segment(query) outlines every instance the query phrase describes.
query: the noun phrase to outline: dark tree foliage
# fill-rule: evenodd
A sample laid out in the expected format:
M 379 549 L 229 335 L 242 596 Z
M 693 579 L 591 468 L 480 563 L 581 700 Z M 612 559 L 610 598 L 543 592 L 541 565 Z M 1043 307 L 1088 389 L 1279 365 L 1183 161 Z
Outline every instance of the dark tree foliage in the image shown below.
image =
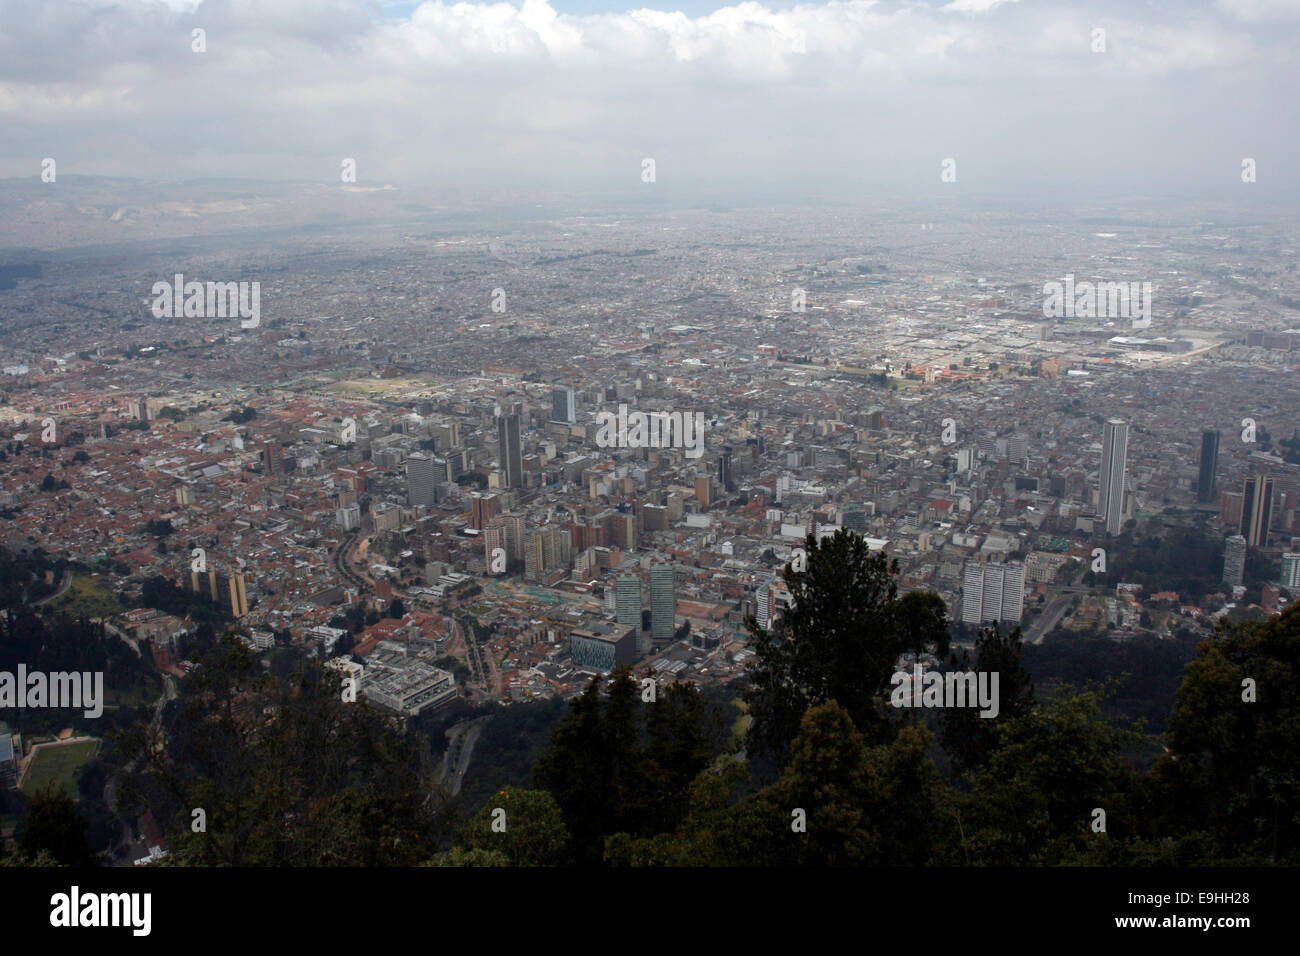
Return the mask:
M 573 858 L 580 863 L 599 863 L 603 857 L 606 836 L 622 832 L 639 838 L 672 828 L 686 813 L 685 798 L 689 785 L 719 749 L 723 733 L 718 709 L 706 704 L 692 685 L 657 686 L 654 701 L 643 701 L 643 692 L 625 667 L 612 675 L 607 696 L 602 697 L 600 679 L 595 677 L 583 694 L 575 698 L 552 738 L 551 745 L 534 767 L 534 785 L 551 792 L 559 805 L 571 835 Z
M 1019 626 L 1006 636 L 1001 635 L 999 624 L 981 630 L 976 640 L 974 660 L 966 651 L 950 662 L 953 670 L 998 673 L 999 712 L 996 717 L 981 717 L 977 708 L 949 708 L 943 712 L 941 720 L 943 743 L 957 772 L 962 773 L 984 768 L 996 742 L 996 729 L 998 725 L 1028 713 L 1034 706 L 1035 699 L 1032 678 L 1021 662 L 1022 635 Z
M 560 699 L 548 699 L 541 701 L 520 703 L 505 707 L 492 706 L 487 712 L 493 716 L 483 728 L 476 742 L 471 763 L 457 800 L 471 807 L 480 806 L 494 794 L 507 787 L 524 788 L 528 786 L 534 767 L 547 748 L 552 734 L 558 727 L 567 709 Z M 441 740 L 442 749 L 446 744 L 446 738 L 440 730 L 433 730 Z M 465 719 L 463 714 L 454 719 Z
M 93 857 L 86 833 L 86 822 L 77 809 L 75 801 L 67 795 L 56 781 L 51 781 L 31 801 L 21 825 L 19 847 L 28 858 L 34 858 L 44 850 L 60 864 L 66 866 L 85 867 L 93 864 Z
M 1114 695 L 1102 701 L 1103 712 L 1109 716 L 1146 720 L 1148 730 L 1162 732 L 1174 705 L 1175 694 L 1182 682 L 1186 665 L 1195 657 L 1198 639 L 1189 635 L 1160 639 L 1117 641 L 1100 634 L 1071 633 L 1067 636 L 1050 635 L 1041 644 L 1025 646 L 1022 651 L 1024 666 L 1033 674 L 1037 690 L 1046 692 L 1062 685 L 1080 686 L 1118 676 L 1123 678 Z
M 219 625 L 232 620 L 228 607 L 212 600 L 209 596 L 180 587 L 173 580 L 160 576 L 155 576 L 142 581 L 140 603 L 142 607 L 151 607 L 181 618 L 189 617 L 195 621 Z
M 1293 865 L 1300 860 L 1300 606 L 1295 606 L 1263 623 L 1244 623 L 1223 631 L 1220 638 L 1203 643 L 1179 690 L 1167 734 L 1169 753 L 1151 773 L 1151 803 L 1167 835 L 1198 830 L 1209 834 L 1215 855 L 1224 861 L 1244 858 Z
M 364 702 L 344 702 L 338 674 L 308 664 L 284 681 L 264 672 L 243 645 L 229 638 L 184 681 L 181 699 L 170 707 L 164 721 L 165 749 L 153 727 L 138 727 L 125 746 L 137 764 L 122 791 L 137 812 L 150 809 L 167 830 L 173 865 L 412 865 L 431 857 L 445 831 L 441 794 L 434 785 L 422 749 L 399 726 Z M 202 809 L 205 827 L 199 831 L 195 809 Z
M 915 592 L 900 599 L 896 583 L 898 564 L 881 553 L 871 553 L 865 538 L 842 529 L 819 542 L 810 534 L 805 541 L 807 567 L 801 572 L 787 564 L 784 574 L 793 602 L 770 633 L 749 622 L 757 661 L 750 674 L 753 686 L 749 696 L 752 718 L 748 742 L 750 752 L 770 757 L 783 767 L 804 714 L 812 707 L 833 700 L 846 710 L 855 725 L 872 741 L 883 739 L 889 722 L 882 698 L 902 652 L 930 649 L 946 651 L 948 642 L 946 611 L 938 596 Z

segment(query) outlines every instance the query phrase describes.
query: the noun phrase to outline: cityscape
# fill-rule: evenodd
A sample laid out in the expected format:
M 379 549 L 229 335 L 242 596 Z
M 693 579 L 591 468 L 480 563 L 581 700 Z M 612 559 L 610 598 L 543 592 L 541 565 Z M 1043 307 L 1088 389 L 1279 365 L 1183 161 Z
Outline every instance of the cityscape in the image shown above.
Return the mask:
M 1295 196 L 1253 192 L 1255 160 L 1228 159 L 1223 183 L 1170 197 L 1159 178 L 1046 202 L 1040 193 L 958 192 L 956 162 L 938 152 L 914 193 L 672 183 L 693 165 L 625 157 L 591 189 L 465 175 L 445 185 L 368 168 L 330 146 L 321 179 L 178 164 L 183 176 L 68 160 L 0 167 L 0 861 L 5 867 L 562 866 L 1293 867 L 1300 859 L 1294 720 L 1300 703 L 1300 242 Z M 552 54 L 604 16 L 650 27 L 654 13 L 501 5 L 505 57 L 519 36 L 540 36 Z M 979 42 L 985 25 L 1044 16 L 1024 3 L 891 4 L 899 31 L 949 13 Z M 385 4 L 373 37 L 430 29 L 449 44 L 442 18 L 489 8 Z M 706 33 L 729 17 L 759 17 L 759 4 L 677 15 Z M 190 48 L 191 20 L 210 2 L 157 7 Z M 77 887 L 59 876 L 52 925 L 78 911 Z M 196 25 L 192 55 L 234 70 Z M 1151 900 L 1098 905 L 1103 923 Z M 810 19 L 796 46 L 830 43 Z M 579 121 L 556 111 L 527 134 Z M 836 4 L 769 12 L 798 20 Z M 287 156 L 302 134 L 285 108 Z

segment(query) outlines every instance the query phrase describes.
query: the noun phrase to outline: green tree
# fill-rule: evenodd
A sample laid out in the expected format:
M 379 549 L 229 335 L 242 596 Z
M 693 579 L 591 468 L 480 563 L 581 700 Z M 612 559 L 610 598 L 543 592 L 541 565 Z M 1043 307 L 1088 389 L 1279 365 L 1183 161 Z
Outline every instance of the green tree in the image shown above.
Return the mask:
M 22 823 L 19 847 L 28 858 L 37 858 L 43 851 L 63 866 L 90 866 L 93 862 L 93 855 L 86 836 L 86 822 L 77 809 L 75 801 L 67 795 L 56 781 L 51 781 L 33 797 Z
M 1155 768 L 1152 785 L 1191 803 L 1164 807 L 1162 816 L 1173 831 L 1203 829 L 1213 835 L 1219 856 L 1294 863 L 1300 860 L 1300 606 L 1292 606 L 1278 617 L 1223 628 L 1220 638 L 1202 643 L 1177 694 L 1167 733 L 1169 753 Z
M 749 750 L 784 765 L 803 716 L 810 707 L 833 700 L 847 711 L 856 727 L 872 740 L 883 739 L 887 718 L 880 693 L 887 688 L 898 657 L 906 650 L 924 650 L 927 640 L 946 648 L 946 626 L 940 600 L 917 593 L 900 602 L 895 581 L 899 565 L 881 553 L 872 554 L 864 537 L 842 529 L 819 542 L 810 534 L 806 540 L 806 570 L 797 571 L 788 563 L 784 573 L 793 603 L 770 632 L 748 621 L 757 660 L 751 672 Z
M 138 726 L 126 742 L 126 751 L 140 768 L 125 780 L 122 794 L 139 813 L 148 808 L 167 826 L 172 863 L 180 865 L 413 865 L 430 857 L 446 829 L 443 801 L 415 739 L 364 700 L 344 702 L 340 675 L 308 660 L 287 679 L 265 673 L 245 647 L 227 636 L 183 682 L 181 698 L 165 713 L 162 727 Z M 195 831 L 193 809 L 203 809 L 206 826 Z
M 792 745 L 790 762 L 784 777 L 765 794 L 766 801 L 785 810 L 793 828 L 796 811 L 803 811 L 807 832 L 799 834 L 801 863 L 816 865 L 859 865 L 872 863 L 879 857 L 881 836 L 866 813 L 864 798 L 872 785 L 863 736 L 846 711 L 833 700 L 810 708 L 801 721 L 801 732 Z
M 981 629 L 976 639 L 973 667 L 969 654 L 963 651 L 960 659 L 951 661 L 953 669 L 998 675 L 998 713 L 996 717 L 981 717 L 979 709 L 971 707 L 955 707 L 946 709 L 941 716 L 941 738 L 956 771 L 963 773 L 983 768 L 996 741 L 996 728 L 1001 724 L 1028 713 L 1036 703 L 1031 675 L 1021 664 L 1022 636 L 1019 626 L 1005 636 L 1001 635 L 999 625 L 995 623 L 989 627 Z
M 512 866 L 558 866 L 568 862 L 569 834 L 558 805 L 548 791 L 506 787 L 490 800 L 463 828 L 460 838 L 468 849 L 488 853 L 499 853 Z M 495 830 L 493 821 L 499 821 Z
M 577 863 L 598 863 L 602 855 L 604 835 L 617 829 L 609 825 L 612 818 L 613 789 L 601 712 L 600 677 L 595 677 L 581 695 L 571 702 L 570 709 L 553 735 L 551 745 L 534 766 L 533 777 L 535 785 L 550 792 L 560 807 L 571 835 L 573 855 Z
M 1070 861 L 1097 839 L 1116 839 L 1134 830 L 1131 795 L 1133 779 L 1120 754 L 1137 744 L 1140 735 L 1134 730 L 1115 727 L 1100 717 L 1101 689 L 1075 693 L 1063 687 L 1040 707 L 1000 725 L 986 768 L 973 774 L 969 792 L 949 791 L 941 815 L 947 832 L 939 862 L 949 865 L 1004 866 L 1048 865 Z M 1096 808 L 1106 812 L 1107 830 L 1104 835 L 1091 830 Z

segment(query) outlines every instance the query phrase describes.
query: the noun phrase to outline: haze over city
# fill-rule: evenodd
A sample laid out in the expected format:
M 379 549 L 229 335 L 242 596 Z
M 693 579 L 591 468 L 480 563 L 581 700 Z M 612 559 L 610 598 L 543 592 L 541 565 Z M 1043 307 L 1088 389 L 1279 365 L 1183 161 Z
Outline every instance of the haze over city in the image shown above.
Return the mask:
M 170 938 L 186 897 L 210 899 L 207 867 L 244 867 L 241 893 L 293 911 L 319 905 L 326 885 L 267 876 L 287 867 L 421 868 L 413 878 L 328 886 L 340 898 L 383 892 L 387 908 L 517 903 L 435 868 L 544 867 L 578 876 L 544 888 L 572 900 L 624 867 L 923 867 L 926 881 L 873 879 L 882 914 L 914 905 L 914 892 L 980 909 L 1011 893 L 1083 932 L 1150 926 L 1237 930 L 1260 918 L 1258 882 L 1300 860 L 1300 610 L 1300 307 L 1296 1 L 1084 2 L 1025 0 L 637 5 L 603 0 L 388 4 L 337 0 L 71 0 L 37 5 L 0 1 L 0 875 L 20 866 L 40 898 L 12 903 L 16 924 L 122 927 Z M 96 866 L 132 905 L 68 878 Z M 998 866 L 997 882 L 949 873 Z

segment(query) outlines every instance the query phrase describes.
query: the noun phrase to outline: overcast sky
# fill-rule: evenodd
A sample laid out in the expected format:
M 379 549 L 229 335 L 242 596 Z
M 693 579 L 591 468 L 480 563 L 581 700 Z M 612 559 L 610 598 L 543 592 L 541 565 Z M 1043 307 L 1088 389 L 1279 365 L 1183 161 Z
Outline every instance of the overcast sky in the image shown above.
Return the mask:
M 60 176 L 87 174 L 172 179 L 220 177 L 338 181 L 342 158 L 356 158 L 358 182 L 600 191 L 641 188 L 642 159 L 655 159 L 657 181 L 692 192 L 732 184 L 799 191 L 870 190 L 916 195 L 1090 191 L 1100 194 L 1215 193 L 1239 189 L 1243 157 L 1257 161 L 1256 194 L 1297 194 L 1300 0 L 957 0 L 950 2 L 715 3 L 676 0 L 652 9 L 619 0 L 525 0 L 521 3 L 386 3 L 331 0 L 0 0 L 0 177 L 36 176 L 43 157 L 56 157 Z M 954 158 L 957 183 L 940 183 L 941 162 Z M 191 30 L 205 29 L 207 52 L 191 52 Z M 1105 29 L 1105 52 L 1093 52 L 1095 29 Z

